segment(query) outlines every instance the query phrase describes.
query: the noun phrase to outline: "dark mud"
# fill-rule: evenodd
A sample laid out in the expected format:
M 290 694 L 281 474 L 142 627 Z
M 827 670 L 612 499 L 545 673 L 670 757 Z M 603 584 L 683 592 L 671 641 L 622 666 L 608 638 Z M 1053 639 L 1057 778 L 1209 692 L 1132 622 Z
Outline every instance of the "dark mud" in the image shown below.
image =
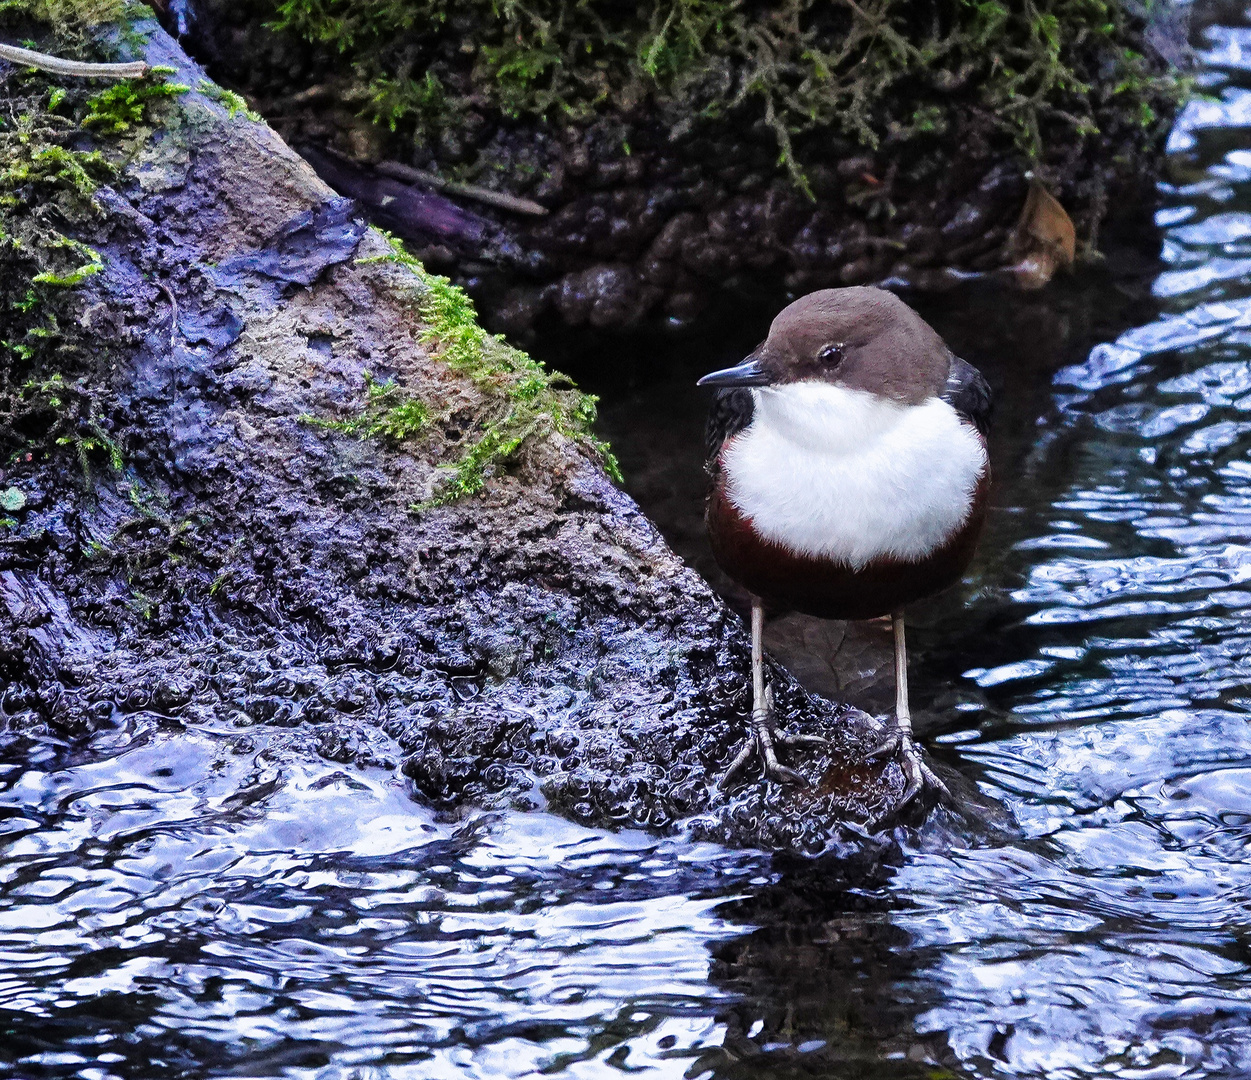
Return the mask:
M 713 319 L 723 303 L 827 287 L 888 281 L 941 290 L 971 273 L 1004 273 L 1020 257 L 1015 236 L 1028 190 L 1027 172 L 1042 178 L 1073 217 L 1081 243 L 1095 249 L 1107 233 L 1132 231 L 1148 224 L 1164 141 L 1176 99 L 1108 86 L 1092 92 L 1095 131 L 1053 135 L 1035 161 L 1027 161 L 985 109 L 957 110 L 953 128 L 931 138 L 885 140 L 874 150 L 827 130 L 801 142 L 810 196 L 780 167 L 776 133 L 760 118 L 738 109 L 715 121 L 678 121 L 656 109 L 623 107 L 584 121 L 549 123 L 476 109 L 435 140 L 415 145 L 358 116 L 361 94 L 342 52 L 273 30 L 267 4 L 196 0 L 176 5 L 167 22 L 219 80 L 244 92 L 292 146 L 307 153 L 325 179 L 415 243 L 424 261 L 468 286 L 491 327 L 519 336 L 557 324 L 575 327 L 689 326 Z M 474 180 L 537 201 L 551 211 L 545 218 L 513 214 L 467 200 L 422 194 L 373 169 L 388 159 Z M 1170 5 L 1153 5 L 1117 47 L 1143 56 L 1147 71 L 1157 76 L 1185 57 L 1184 16 Z M 1079 79 L 1096 88 L 1114 64 L 1112 56 L 1088 50 Z M 914 86 L 906 114 L 948 99 L 942 92 Z M 446 203 L 457 204 L 473 223 L 448 235 Z
M 273 133 L 192 90 L 97 198 L 107 212 L 84 239 L 100 251 L 106 268 L 83 284 L 81 328 L 97 346 L 90 407 L 121 457 L 119 470 L 62 446 L 14 456 L 3 478 L 25 496 L 0 542 L 0 647 L 4 756 L 17 756 L 36 739 L 90 740 L 131 721 L 234 732 L 233 752 L 288 763 L 305 756 L 398 771 L 416 797 L 454 818 L 468 807 L 548 808 L 584 823 L 668 829 L 692 817 L 697 837 L 814 855 L 840 839 L 845 824 L 888 817 L 903 786 L 899 767 L 860 764 L 877 731 L 867 715 L 808 696 L 781 668 L 772 673 L 784 726 L 831 737 L 831 749 L 792 761 L 813 783 L 804 791 L 750 783 L 726 796 L 713 783 L 742 740 L 750 704 L 747 644 L 740 621 L 670 549 L 630 499 L 610 484 L 590 444 L 554 432 L 528 439 L 473 498 L 421 511 L 471 432 L 498 408 L 489 388 L 451 370 L 419 339 L 420 282 Z M 403 444 L 358 439 L 309 421 L 353 415 L 366 395 L 366 372 L 446 407 L 428 431 Z M 147 42 L 147 59 L 176 66 L 178 81 L 199 88 L 202 73 L 158 30 Z

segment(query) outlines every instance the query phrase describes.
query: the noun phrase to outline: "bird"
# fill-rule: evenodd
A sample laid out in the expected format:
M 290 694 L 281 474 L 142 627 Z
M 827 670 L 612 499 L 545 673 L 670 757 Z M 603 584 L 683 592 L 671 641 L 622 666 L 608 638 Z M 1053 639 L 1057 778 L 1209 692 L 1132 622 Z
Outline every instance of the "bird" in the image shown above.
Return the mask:
M 986 515 L 992 474 L 987 441 L 992 403 L 991 389 L 978 369 L 953 354 L 938 333 L 898 296 L 881 288 L 862 286 L 815 291 L 790 303 L 774 318 L 765 341 L 737 365 L 702 376 L 697 385 L 716 389 L 707 425 L 706 467 L 711 480 L 704 514 L 712 553 L 723 571 L 751 594 L 752 733 L 723 776 L 724 784 L 758 752 L 768 778 L 786 783 L 804 783 L 803 776 L 779 763 L 775 746 L 823 743 L 817 736 L 783 736 L 772 723 L 772 690 L 765 685 L 762 642 L 765 610 L 792 610 L 827 619 L 861 620 L 891 617 L 897 704 L 886 737 L 869 758 L 897 756 L 906 780 L 900 808 L 930 786 L 945 794 L 945 786 L 925 763 L 914 741 L 908 695 L 904 608 L 959 581 L 971 561 Z

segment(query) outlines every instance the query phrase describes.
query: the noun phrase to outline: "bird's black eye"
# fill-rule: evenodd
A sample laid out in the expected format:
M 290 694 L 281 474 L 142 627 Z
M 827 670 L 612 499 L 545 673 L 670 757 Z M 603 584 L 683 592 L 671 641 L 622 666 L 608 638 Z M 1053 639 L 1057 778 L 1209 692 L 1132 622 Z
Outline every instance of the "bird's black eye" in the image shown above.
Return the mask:
M 837 364 L 843 359 L 844 351 L 844 347 L 842 343 L 830 343 L 822 347 L 818 353 L 818 360 L 825 364 L 833 366 Z

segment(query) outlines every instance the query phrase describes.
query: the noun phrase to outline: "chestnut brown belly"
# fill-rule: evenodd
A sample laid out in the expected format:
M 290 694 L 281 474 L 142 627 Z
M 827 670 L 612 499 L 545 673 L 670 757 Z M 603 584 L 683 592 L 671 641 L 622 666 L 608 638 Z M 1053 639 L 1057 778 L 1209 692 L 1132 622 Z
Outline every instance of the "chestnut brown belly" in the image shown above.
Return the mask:
M 760 537 L 750 523 L 725 496 L 721 483 L 715 485 L 707 503 L 706 518 L 714 558 L 727 574 L 773 609 L 794 610 L 818 617 L 836 619 L 869 619 L 891 613 L 918 599 L 937 593 L 957 581 L 970 563 L 985 517 L 990 481 L 988 470 L 979 481 L 966 523 L 942 545 L 927 556 L 915 561 L 890 558 L 875 559 L 858 570 L 831 560 L 796 554 L 776 543 Z

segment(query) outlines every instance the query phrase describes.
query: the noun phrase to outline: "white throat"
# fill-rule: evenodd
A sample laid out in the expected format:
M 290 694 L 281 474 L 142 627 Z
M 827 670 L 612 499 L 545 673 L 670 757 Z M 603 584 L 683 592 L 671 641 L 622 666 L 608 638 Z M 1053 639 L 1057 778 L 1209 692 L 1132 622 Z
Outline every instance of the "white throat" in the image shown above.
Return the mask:
M 814 380 L 755 390 L 753 423 L 727 443 L 721 458 L 729 501 L 752 523 L 756 533 L 798 554 L 831 558 L 858 569 L 879 557 L 920 560 L 949 540 L 968 518 L 975 490 L 989 463 L 982 440 L 948 403 L 935 396 L 918 405 L 901 405 L 865 391 L 853 390 Z

